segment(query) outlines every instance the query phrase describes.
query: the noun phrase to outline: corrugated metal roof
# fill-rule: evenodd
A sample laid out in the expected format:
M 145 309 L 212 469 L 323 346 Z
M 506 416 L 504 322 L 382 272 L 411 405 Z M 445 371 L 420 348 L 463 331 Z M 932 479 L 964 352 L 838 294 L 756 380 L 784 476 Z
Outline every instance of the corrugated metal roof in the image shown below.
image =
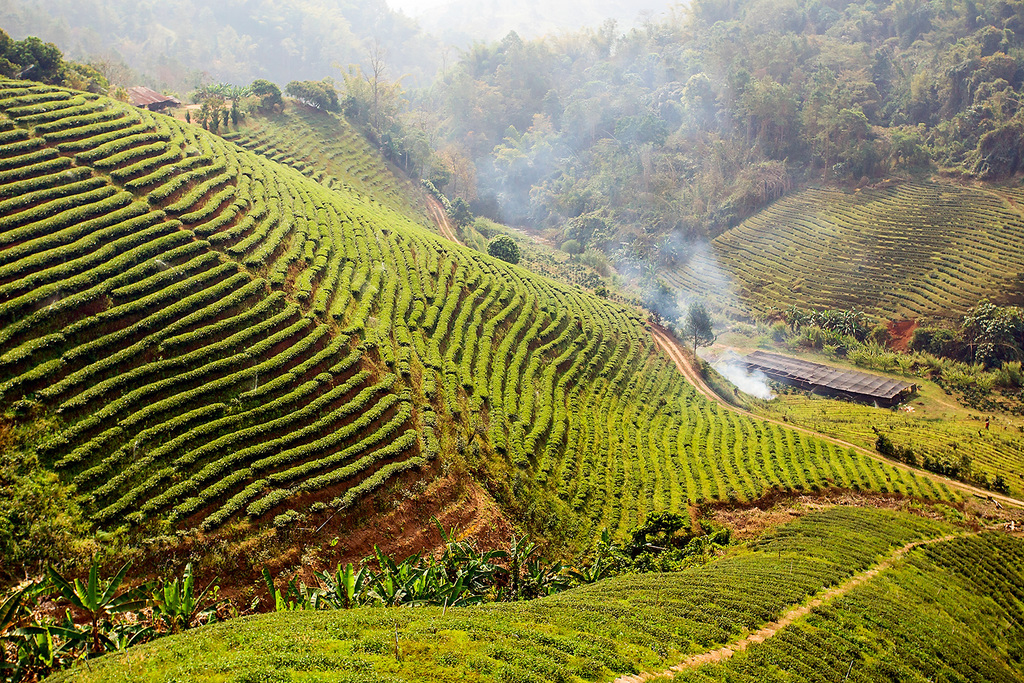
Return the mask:
M 756 351 L 745 357 L 744 362 L 749 368 L 762 371 L 770 377 L 818 386 L 850 394 L 856 394 L 889 401 L 916 385 L 910 383 L 852 370 L 846 370 L 807 361 L 761 351 Z
M 130 103 L 134 106 L 149 106 L 147 105 L 169 102 L 177 105 L 181 102 L 173 97 L 167 96 L 160 93 L 149 88 L 141 86 L 135 86 L 127 88 Z

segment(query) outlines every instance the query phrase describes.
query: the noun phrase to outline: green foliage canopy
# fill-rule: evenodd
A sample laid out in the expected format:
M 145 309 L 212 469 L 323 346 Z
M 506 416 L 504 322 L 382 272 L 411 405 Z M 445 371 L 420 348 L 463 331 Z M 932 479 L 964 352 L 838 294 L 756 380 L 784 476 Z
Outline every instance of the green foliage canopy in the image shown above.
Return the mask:
M 290 81 L 286 87 L 286 94 L 306 104 L 325 111 L 334 112 L 340 111 L 340 101 L 333 80 L 326 78 L 320 81 Z
M 515 264 L 519 262 L 520 258 L 520 249 L 518 244 L 511 236 L 502 234 L 496 237 L 488 244 L 488 254 L 509 263 Z

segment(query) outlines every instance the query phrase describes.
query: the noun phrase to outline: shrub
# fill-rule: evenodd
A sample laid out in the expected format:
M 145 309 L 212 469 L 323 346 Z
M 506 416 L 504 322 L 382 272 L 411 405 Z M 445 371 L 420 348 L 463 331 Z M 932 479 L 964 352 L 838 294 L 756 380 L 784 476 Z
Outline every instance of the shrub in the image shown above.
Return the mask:
M 569 254 L 576 255 L 581 254 L 583 250 L 582 246 L 578 240 L 574 239 L 569 239 L 562 243 L 561 248 L 563 251 Z
M 911 350 L 926 352 L 936 356 L 953 357 L 956 353 L 957 341 L 955 333 L 951 330 L 932 327 L 920 327 L 914 331 L 909 345 Z
M 517 264 L 520 259 L 520 251 L 519 246 L 512 237 L 505 235 L 500 235 L 493 239 L 488 246 L 488 254 L 495 257 L 512 264 Z
M 1022 372 L 1022 363 L 1019 361 L 1006 363 L 994 371 L 995 377 L 995 385 L 1004 388 L 1010 389 L 1024 387 L 1024 372 Z

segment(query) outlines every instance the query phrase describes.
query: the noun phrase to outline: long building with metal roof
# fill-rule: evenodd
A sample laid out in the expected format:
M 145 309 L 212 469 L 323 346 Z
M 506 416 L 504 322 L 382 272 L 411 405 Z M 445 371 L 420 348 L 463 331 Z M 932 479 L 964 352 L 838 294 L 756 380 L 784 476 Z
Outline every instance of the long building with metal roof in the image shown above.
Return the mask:
M 904 401 L 918 389 L 916 384 L 853 370 L 842 369 L 758 350 L 745 357 L 742 361 L 749 371 L 758 371 L 775 380 L 821 394 L 852 399 L 888 407 Z

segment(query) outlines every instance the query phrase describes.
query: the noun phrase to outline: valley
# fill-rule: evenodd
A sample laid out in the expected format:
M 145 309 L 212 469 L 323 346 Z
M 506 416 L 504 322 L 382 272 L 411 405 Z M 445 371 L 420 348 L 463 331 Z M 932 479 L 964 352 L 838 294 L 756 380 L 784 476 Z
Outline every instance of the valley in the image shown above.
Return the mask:
M 1024 309 L 1022 117 L 1024 11 L 1012 3 L 698 2 L 616 24 L 451 46 L 381 0 L 212 8 L 188 31 L 189 0 L 136 9 L 115 0 L 75 11 L 64 1 L 0 11 L 0 19 L 53 32 L 61 46 L 0 31 L 0 681 L 364 682 L 1024 681 Z M 755 351 L 783 355 L 786 365 L 752 370 Z M 121 52 L 80 52 L 104 43 Z

